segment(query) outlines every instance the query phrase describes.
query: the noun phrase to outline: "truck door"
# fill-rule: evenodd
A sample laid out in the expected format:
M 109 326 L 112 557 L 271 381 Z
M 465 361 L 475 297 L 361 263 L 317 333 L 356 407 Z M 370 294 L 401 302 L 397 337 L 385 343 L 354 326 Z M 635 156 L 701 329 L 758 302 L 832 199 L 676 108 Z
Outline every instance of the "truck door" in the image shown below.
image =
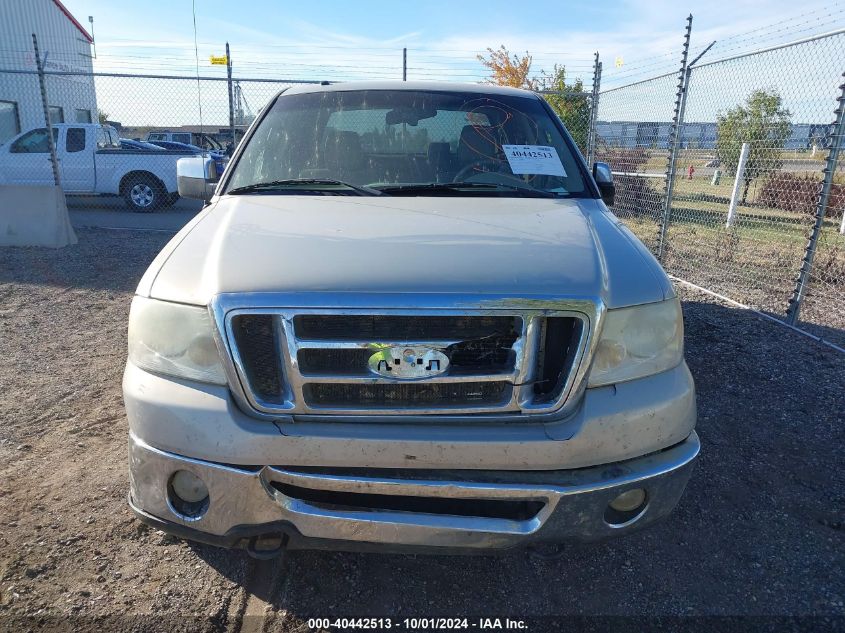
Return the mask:
M 95 182 L 94 149 L 93 128 L 77 127 L 67 127 L 60 162 L 63 188 L 68 192 L 90 192 L 94 190 Z
M 38 128 L 25 133 L 19 137 L 8 146 L 8 155 L 3 158 L 7 168 L 7 179 L 8 184 L 33 185 L 53 185 L 54 181 L 52 169 L 47 130 L 46 128 Z M 53 128 L 53 135 L 58 151 L 59 128 Z

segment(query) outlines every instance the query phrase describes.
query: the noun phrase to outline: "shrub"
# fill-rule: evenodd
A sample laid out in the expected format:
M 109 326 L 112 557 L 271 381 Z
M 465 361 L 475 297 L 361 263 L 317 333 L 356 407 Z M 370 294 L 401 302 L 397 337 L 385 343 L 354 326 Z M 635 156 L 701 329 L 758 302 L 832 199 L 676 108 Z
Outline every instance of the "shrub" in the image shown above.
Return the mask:
M 631 173 L 639 171 L 641 167 L 647 163 L 651 155 L 647 149 L 643 148 L 600 148 L 596 151 L 596 160 L 608 163 L 614 171 Z
M 661 189 L 656 189 L 649 178 L 638 176 L 616 176 L 614 180 L 616 191 L 613 209 L 616 214 L 625 217 L 647 217 L 656 218 L 662 215 L 664 196 L 662 188 L 662 181 L 658 181 L 661 185 Z
M 664 197 L 662 189 L 662 181 L 658 181 L 660 188 L 655 188 L 652 179 L 635 175 L 619 175 L 618 172 L 633 174 L 640 172 L 651 157 L 651 153 L 648 149 L 639 147 L 631 148 L 608 147 L 600 143 L 597 151 L 596 160 L 608 163 L 613 171 L 618 173 L 614 177 L 614 182 L 616 189 L 615 201 L 613 209 L 616 214 L 625 217 L 661 217 Z
M 822 184 L 820 178 L 810 175 L 798 175 L 783 171 L 772 173 L 765 182 L 757 198 L 758 202 L 766 207 L 778 209 L 793 213 L 814 214 Z M 841 217 L 845 204 L 845 185 L 833 183 L 826 211 L 826 217 L 833 218 Z

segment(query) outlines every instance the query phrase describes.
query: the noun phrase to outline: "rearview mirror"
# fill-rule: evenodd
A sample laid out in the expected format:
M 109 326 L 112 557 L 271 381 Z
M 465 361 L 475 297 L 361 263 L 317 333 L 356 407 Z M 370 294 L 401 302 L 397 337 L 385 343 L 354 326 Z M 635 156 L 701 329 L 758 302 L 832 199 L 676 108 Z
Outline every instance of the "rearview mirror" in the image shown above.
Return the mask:
M 396 125 L 402 123 L 414 126 L 418 124 L 420 120 L 431 118 L 437 115 L 437 110 L 432 108 L 418 107 L 399 106 L 389 111 L 385 114 L 385 121 L 387 125 Z
M 198 155 L 178 159 L 176 166 L 178 194 L 182 197 L 200 199 L 207 201 L 213 196 L 219 177 L 215 162 L 211 157 Z
M 593 166 L 593 177 L 598 187 L 603 201 L 609 207 L 614 204 L 615 194 L 615 186 L 613 181 L 613 177 L 610 165 L 603 162 L 595 162 Z

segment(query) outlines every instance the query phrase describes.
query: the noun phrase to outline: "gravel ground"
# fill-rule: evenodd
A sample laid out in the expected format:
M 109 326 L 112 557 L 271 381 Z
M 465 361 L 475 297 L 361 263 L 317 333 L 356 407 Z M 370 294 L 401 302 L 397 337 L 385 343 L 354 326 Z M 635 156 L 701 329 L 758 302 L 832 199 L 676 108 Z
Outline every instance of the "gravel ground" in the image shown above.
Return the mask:
M 305 631 L 308 617 L 411 616 L 713 615 L 820 616 L 789 627 L 841 628 L 845 619 L 844 481 L 842 473 L 844 356 L 747 312 L 714 303 L 708 296 L 682 288 L 687 328 L 687 357 L 697 383 L 702 457 L 679 507 L 669 520 L 644 532 L 606 544 L 564 548 L 555 559 L 521 552 L 497 557 L 446 557 L 297 552 L 272 563 L 256 563 L 243 554 L 180 542 L 136 522 L 127 509 L 126 423 L 120 392 L 128 301 L 145 267 L 169 237 L 165 234 L 83 229 L 78 246 L 59 250 L 0 248 L 0 629 L 264 631 Z M 715 621 L 737 631 L 773 624 L 769 619 Z M 532 625 L 531 630 L 552 630 L 549 621 Z

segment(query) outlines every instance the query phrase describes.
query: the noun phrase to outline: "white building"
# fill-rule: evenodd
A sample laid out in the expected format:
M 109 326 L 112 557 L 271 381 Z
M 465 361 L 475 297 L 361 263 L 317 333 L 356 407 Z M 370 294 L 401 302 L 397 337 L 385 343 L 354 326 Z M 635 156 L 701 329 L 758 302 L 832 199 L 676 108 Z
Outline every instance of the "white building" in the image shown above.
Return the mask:
M 89 73 L 88 76 L 47 74 L 46 85 L 50 117 L 53 122 L 91 122 L 97 120 L 97 105 L 94 80 L 90 74 L 93 70 L 91 46 L 94 40 L 59 0 L 0 0 L 0 144 L 21 131 L 45 126 L 43 110 L 36 70 L 36 64 L 31 34 L 36 34 L 45 71 L 63 73 Z

